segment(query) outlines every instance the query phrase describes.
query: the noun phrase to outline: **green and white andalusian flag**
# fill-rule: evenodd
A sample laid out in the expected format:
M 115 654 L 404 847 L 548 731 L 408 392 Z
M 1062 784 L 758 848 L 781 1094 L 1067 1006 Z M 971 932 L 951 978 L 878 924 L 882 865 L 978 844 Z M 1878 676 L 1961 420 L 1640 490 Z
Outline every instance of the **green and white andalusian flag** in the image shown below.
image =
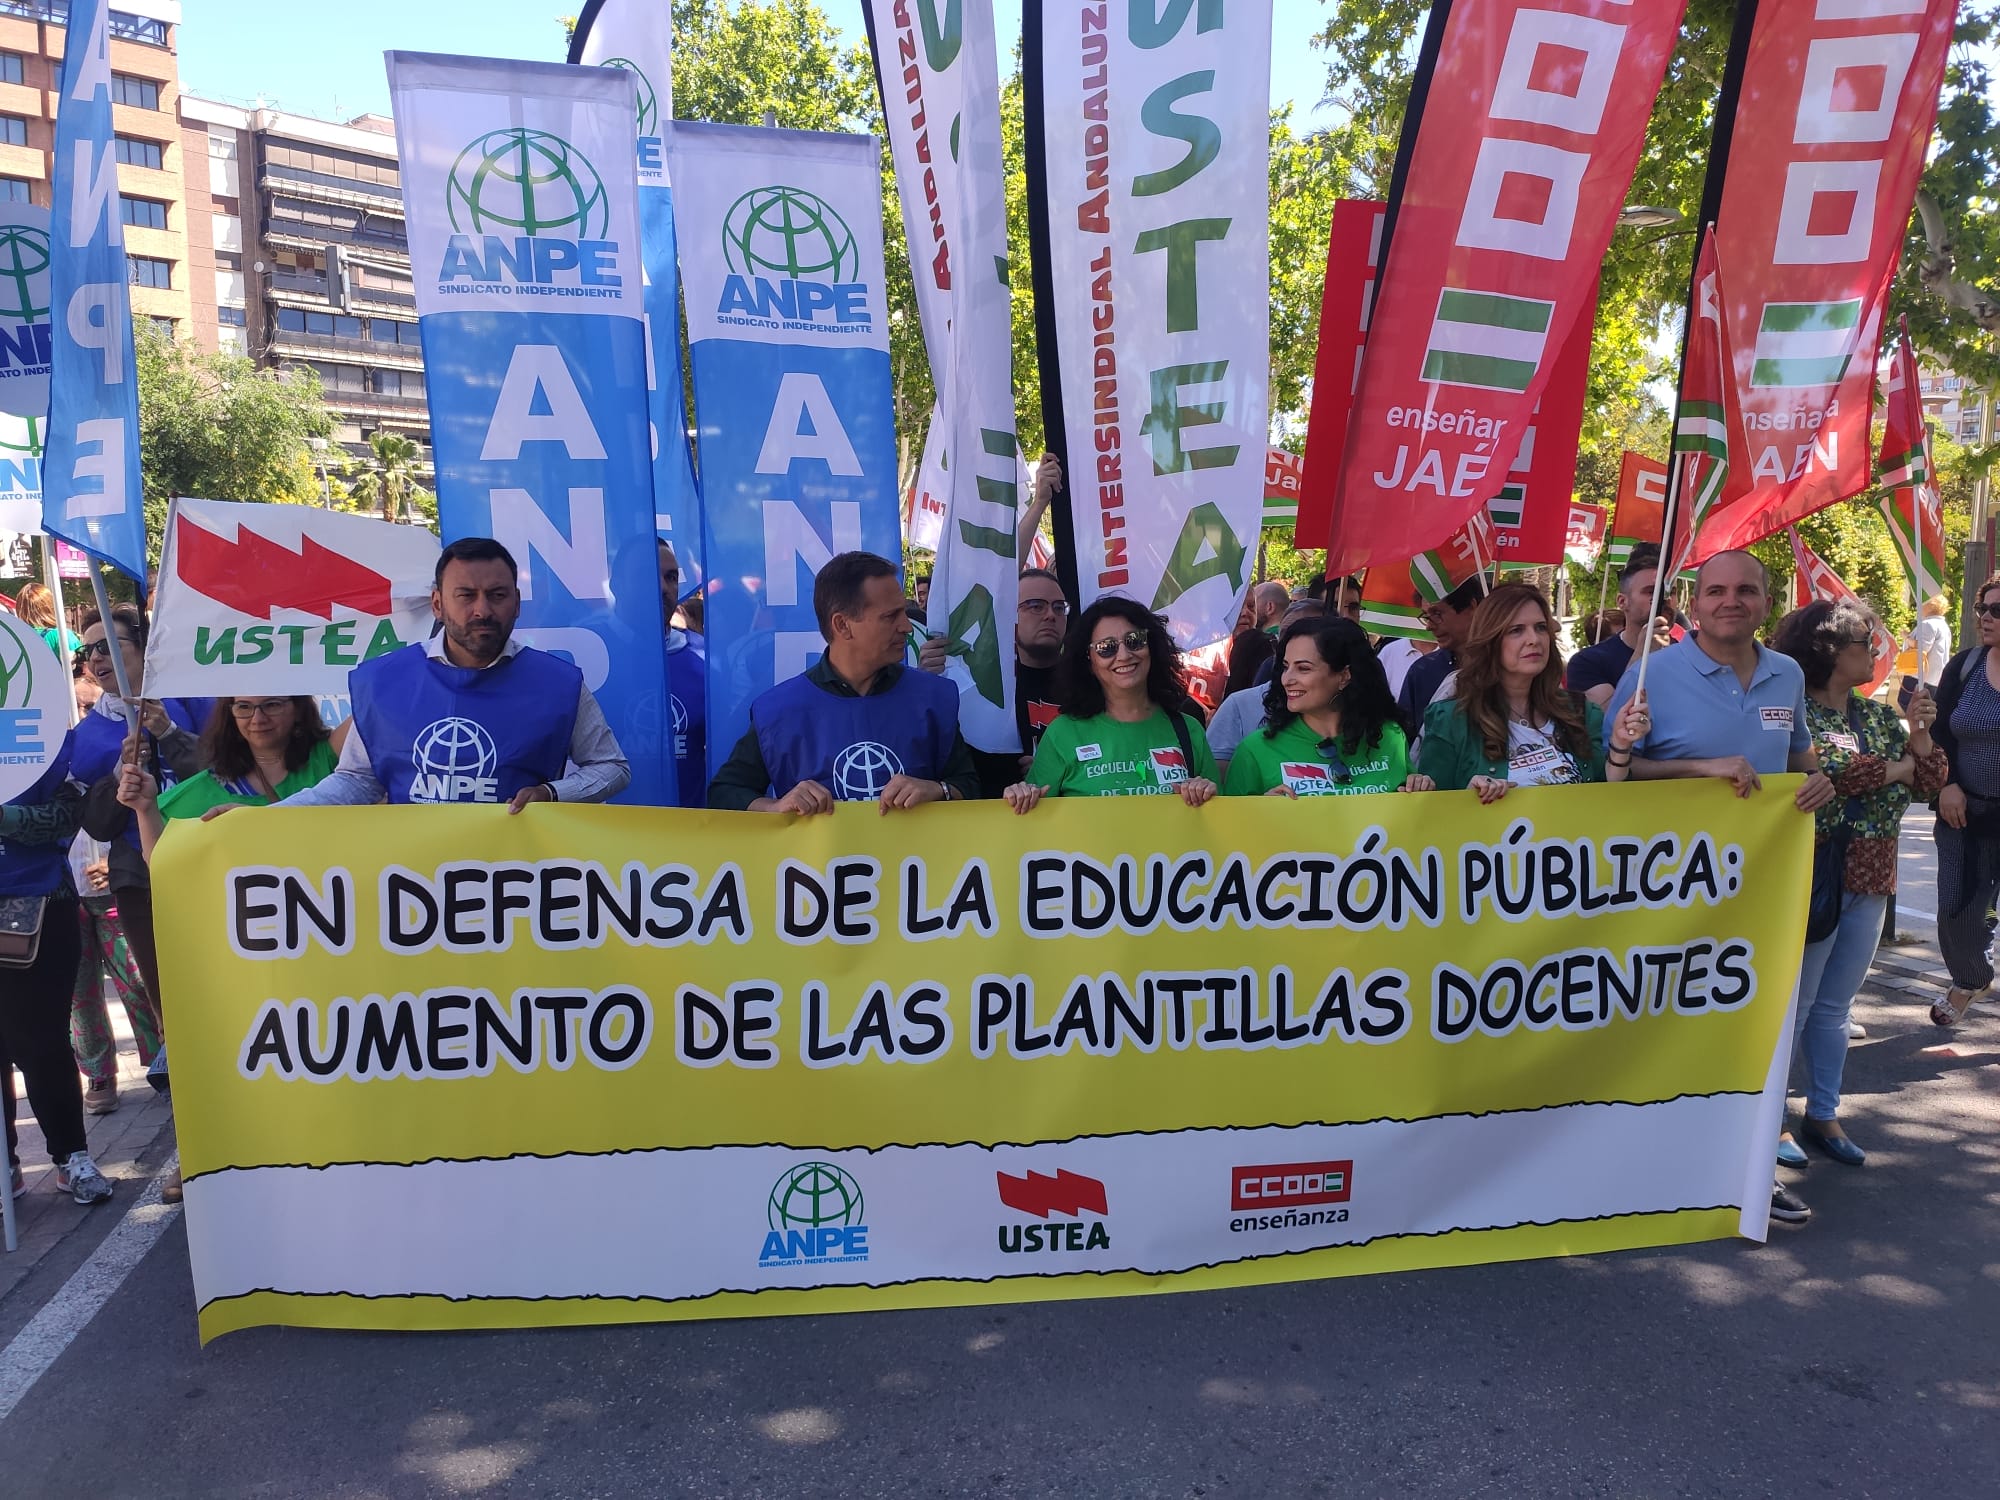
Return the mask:
M 1518 393 L 1527 391 L 1540 365 L 1554 308 L 1553 302 L 1445 287 L 1441 293 L 1422 368 L 1422 380 Z
M 1838 385 L 1854 352 L 1862 311 L 1861 299 L 1818 302 L 1772 302 L 1764 307 L 1757 335 L 1751 381 L 1753 387 L 1821 388 Z

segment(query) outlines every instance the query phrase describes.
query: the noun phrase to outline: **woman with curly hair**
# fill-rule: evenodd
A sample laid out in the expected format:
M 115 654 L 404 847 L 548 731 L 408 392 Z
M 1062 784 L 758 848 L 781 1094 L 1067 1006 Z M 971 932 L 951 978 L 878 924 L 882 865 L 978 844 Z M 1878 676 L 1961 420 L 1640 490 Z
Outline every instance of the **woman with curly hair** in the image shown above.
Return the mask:
M 161 793 L 154 779 L 140 766 L 125 767 L 118 797 L 135 815 L 143 851 L 149 860 L 167 821 L 201 817 L 216 807 L 231 804 L 268 805 L 323 781 L 336 767 L 338 754 L 313 697 L 226 697 L 218 700 L 200 742 L 207 769 Z
M 1043 734 L 1026 778 L 1006 788 L 1005 798 L 1018 814 L 1030 811 L 1044 795 L 1069 796 L 1177 794 L 1190 806 L 1200 806 L 1216 794 L 1216 766 L 1199 719 L 1193 712 L 1177 650 L 1161 618 L 1129 599 L 1109 594 L 1098 599 L 1073 623 L 1055 674 L 1059 713 Z
M 1602 711 L 1587 699 L 1566 691 L 1552 614 L 1541 591 L 1522 582 L 1497 585 L 1473 611 L 1466 643 L 1458 652 L 1455 695 L 1434 701 L 1425 715 L 1419 767 L 1443 790 L 1473 789 L 1483 804 L 1497 801 L 1515 786 L 1599 782 L 1608 779 L 1623 781 L 1635 740 L 1643 733 L 1643 709 L 1628 705 L 1613 732 L 1607 754 Z
M 1410 773 L 1407 735 L 1382 667 L 1360 626 L 1338 616 L 1298 619 L 1284 629 L 1278 647 L 1279 669 L 1265 695 L 1263 725 L 1245 738 L 1230 761 L 1224 787 L 1226 795 L 1329 795 L 1432 790 L 1430 778 Z
M 1815 812 L 1816 856 L 1839 858 L 1832 926 L 1818 933 L 1809 925 L 1799 981 L 1793 1057 L 1804 1064 L 1808 1087 L 1800 1138 L 1842 1165 L 1862 1166 L 1866 1154 L 1845 1133 L 1837 1118 L 1852 1002 L 1872 963 L 1881 935 L 1887 903 L 1895 889 L 1900 825 L 1912 799 L 1936 796 L 1945 783 L 1946 757 L 1929 733 L 1938 711 L 1927 690 L 1912 697 L 1908 730 L 1893 707 L 1862 696 L 1875 673 L 1874 620 L 1854 603 L 1820 600 L 1794 611 L 1780 620 L 1770 645 L 1799 663 L 1806 683 L 1806 721 L 1820 765 L 1839 794 Z

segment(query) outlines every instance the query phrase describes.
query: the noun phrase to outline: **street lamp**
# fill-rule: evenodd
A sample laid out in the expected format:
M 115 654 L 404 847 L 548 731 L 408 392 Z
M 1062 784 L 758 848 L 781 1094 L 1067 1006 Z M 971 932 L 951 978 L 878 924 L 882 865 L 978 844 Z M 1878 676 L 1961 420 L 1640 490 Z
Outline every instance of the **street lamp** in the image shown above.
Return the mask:
M 1684 221 L 1683 216 L 1676 210 L 1661 206 L 1637 204 L 1624 207 L 1617 217 L 1617 227 L 1637 229 L 1663 228 L 1681 225 Z

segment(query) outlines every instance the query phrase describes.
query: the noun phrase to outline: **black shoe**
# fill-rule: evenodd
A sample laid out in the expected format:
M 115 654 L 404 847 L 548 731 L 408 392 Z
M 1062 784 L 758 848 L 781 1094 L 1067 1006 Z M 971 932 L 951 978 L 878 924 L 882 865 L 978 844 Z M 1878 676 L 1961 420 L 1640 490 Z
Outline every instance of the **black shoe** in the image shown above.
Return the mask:
M 1811 1217 L 1811 1211 L 1804 1201 L 1783 1185 L 1774 1182 L 1770 1213 L 1770 1218 L 1775 1221 L 1788 1224 L 1805 1224 Z

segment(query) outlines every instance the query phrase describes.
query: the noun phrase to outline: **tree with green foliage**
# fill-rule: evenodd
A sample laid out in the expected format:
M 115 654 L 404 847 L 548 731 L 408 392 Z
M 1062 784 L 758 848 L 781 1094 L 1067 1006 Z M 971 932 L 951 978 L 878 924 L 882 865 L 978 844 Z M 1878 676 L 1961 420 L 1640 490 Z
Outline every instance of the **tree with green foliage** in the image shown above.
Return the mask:
M 407 519 L 435 519 L 435 499 L 417 483 L 422 447 L 404 435 L 388 431 L 377 431 L 368 438 L 369 455 L 347 465 L 343 478 L 348 498 L 378 513 L 381 520 L 392 523 Z
M 142 326 L 134 343 L 139 393 L 140 459 L 148 531 L 156 558 L 170 500 L 178 496 L 254 502 L 317 503 L 322 492 L 308 439 L 328 436 L 334 424 L 323 403 L 319 377 L 307 367 L 273 371 L 233 353 L 205 354 Z

